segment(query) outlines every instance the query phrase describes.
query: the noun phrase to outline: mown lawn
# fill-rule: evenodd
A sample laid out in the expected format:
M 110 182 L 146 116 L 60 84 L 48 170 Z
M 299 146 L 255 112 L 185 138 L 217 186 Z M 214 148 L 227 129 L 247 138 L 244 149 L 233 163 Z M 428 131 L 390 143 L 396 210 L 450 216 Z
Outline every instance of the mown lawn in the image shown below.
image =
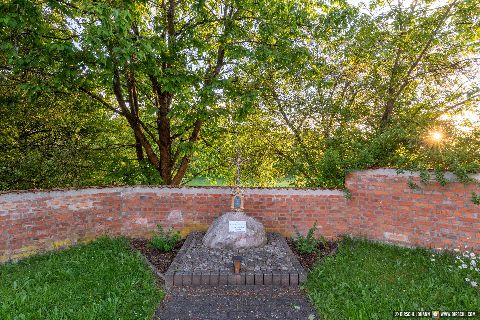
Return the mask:
M 337 254 L 319 263 L 310 274 L 306 286 L 310 297 L 322 319 L 392 319 L 394 311 L 413 311 L 417 310 L 432 311 L 473 311 L 480 312 L 480 289 L 466 282 L 465 278 L 474 276 L 477 280 L 480 274 L 476 270 L 462 269 L 452 254 L 435 254 L 431 251 L 420 249 L 409 249 L 396 246 L 374 243 L 370 241 L 346 238 L 340 244 Z
M 102 238 L 86 245 L 79 245 L 63 251 L 50 253 L 25 259 L 17 263 L 0 265 L 0 320 L 18 319 L 151 319 L 157 305 L 163 296 L 163 293 L 156 284 L 154 276 L 139 255 L 131 250 L 126 239 L 114 239 Z

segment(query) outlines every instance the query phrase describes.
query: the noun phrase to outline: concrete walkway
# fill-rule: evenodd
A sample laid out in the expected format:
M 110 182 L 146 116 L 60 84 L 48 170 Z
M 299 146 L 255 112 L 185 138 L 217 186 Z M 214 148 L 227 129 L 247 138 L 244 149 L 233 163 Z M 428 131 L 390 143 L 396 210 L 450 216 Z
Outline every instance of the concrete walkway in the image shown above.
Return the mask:
M 304 293 L 297 288 L 287 288 L 267 286 L 237 287 L 227 286 L 207 287 L 181 287 L 171 289 L 156 312 L 153 320 L 229 320 L 240 319 L 244 320 L 257 319 L 268 320 L 272 319 L 299 320 L 306 320 L 319 319 Z

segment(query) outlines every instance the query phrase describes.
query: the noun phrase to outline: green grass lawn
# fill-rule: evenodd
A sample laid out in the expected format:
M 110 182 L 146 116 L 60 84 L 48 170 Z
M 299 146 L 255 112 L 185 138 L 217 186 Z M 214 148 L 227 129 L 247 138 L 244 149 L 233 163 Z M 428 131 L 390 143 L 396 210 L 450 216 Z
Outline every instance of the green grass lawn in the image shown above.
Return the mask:
M 221 178 L 216 178 L 200 177 L 196 177 L 187 183 L 188 186 L 225 186 L 226 184 L 225 179 Z
M 393 319 L 393 311 L 413 311 L 417 310 L 432 311 L 436 310 L 445 311 L 480 311 L 480 290 L 465 281 L 465 278 L 473 276 L 480 279 L 478 271 L 459 268 L 452 254 L 435 254 L 431 251 L 420 249 L 409 249 L 362 240 L 345 238 L 341 243 L 337 254 L 319 263 L 309 275 L 306 285 L 310 297 L 322 319 Z
M 69 249 L 28 258 L 16 263 L 0 265 L 0 320 L 21 319 L 151 319 L 155 308 L 164 294 L 156 285 L 154 276 L 137 253 L 130 250 L 127 240 L 102 238 L 86 245 L 75 246 Z M 466 276 L 480 283 L 479 271 L 458 267 L 460 260 L 449 254 L 435 254 L 425 249 L 408 249 L 361 240 L 345 238 L 340 244 L 337 254 L 319 263 L 310 274 L 306 286 L 310 296 L 322 319 L 391 319 L 394 311 L 432 310 L 473 311 L 480 312 L 480 290 L 465 281 Z
M 15 319 L 147 319 L 151 319 L 157 305 L 163 296 L 163 292 L 157 287 L 154 276 L 148 267 L 137 253 L 130 250 L 127 240 L 102 238 L 86 245 L 79 245 L 66 250 L 27 258 L 17 263 L 0 265 L 0 320 Z
M 185 185 L 190 186 L 229 186 L 227 182 L 224 178 L 218 178 L 200 177 L 196 177 L 190 181 Z M 292 187 L 293 179 L 294 178 L 288 177 L 287 178 L 283 178 L 276 181 L 273 185 L 269 186 L 273 188 L 280 187 Z

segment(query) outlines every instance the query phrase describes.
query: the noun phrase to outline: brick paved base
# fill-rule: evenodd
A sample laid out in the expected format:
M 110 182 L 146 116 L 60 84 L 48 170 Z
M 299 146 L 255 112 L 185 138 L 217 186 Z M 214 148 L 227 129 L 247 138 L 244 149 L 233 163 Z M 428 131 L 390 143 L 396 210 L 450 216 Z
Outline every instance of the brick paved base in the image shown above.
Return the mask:
M 191 233 L 188 237 L 164 276 L 166 286 L 215 286 L 219 285 L 234 286 L 271 286 L 296 287 L 305 281 L 307 274 L 290 249 L 284 238 L 279 235 L 267 235 L 272 241 L 268 243 L 269 247 L 268 252 L 266 247 L 260 248 L 244 249 L 248 251 L 220 249 L 206 249 L 200 244 L 203 233 Z M 238 274 L 233 273 L 233 264 L 229 257 L 248 253 L 249 261 L 246 265 L 242 265 L 243 270 Z M 279 255 L 276 259 L 270 256 Z
M 206 287 L 185 287 L 175 288 L 167 295 L 154 316 L 154 320 L 215 320 L 260 319 L 264 320 L 277 319 L 287 320 L 312 319 L 318 319 L 313 308 L 303 292 L 295 288 L 258 287 L 242 288 L 226 286 Z

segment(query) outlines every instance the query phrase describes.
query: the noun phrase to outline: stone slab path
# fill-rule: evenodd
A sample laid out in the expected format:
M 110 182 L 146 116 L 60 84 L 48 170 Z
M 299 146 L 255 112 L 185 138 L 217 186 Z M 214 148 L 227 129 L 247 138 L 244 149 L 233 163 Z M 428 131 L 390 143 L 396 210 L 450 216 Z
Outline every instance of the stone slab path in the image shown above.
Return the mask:
M 287 288 L 260 286 L 245 287 L 219 286 L 215 287 L 209 286 L 207 287 L 175 287 L 171 289 L 157 310 L 153 320 L 233 320 L 240 319 L 244 320 L 257 319 L 268 320 L 272 319 L 299 320 L 308 320 L 319 319 L 304 293 L 297 288 Z

